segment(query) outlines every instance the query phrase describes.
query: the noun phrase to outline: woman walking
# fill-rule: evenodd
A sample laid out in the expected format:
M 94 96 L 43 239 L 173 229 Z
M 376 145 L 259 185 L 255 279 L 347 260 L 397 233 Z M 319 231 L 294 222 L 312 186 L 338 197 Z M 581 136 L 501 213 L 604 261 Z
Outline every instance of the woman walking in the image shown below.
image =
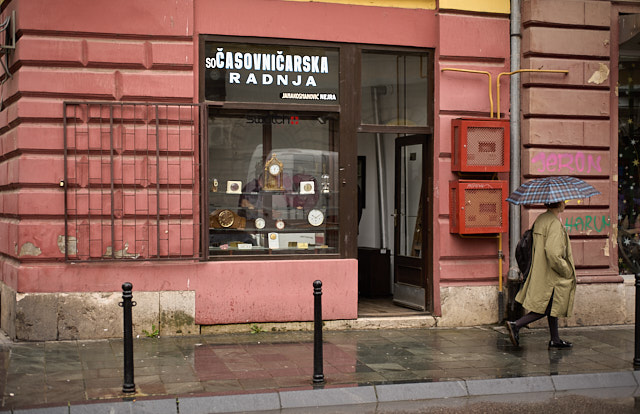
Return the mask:
M 558 216 L 565 208 L 565 202 L 561 201 L 545 205 L 547 211 L 539 216 L 536 220 L 533 227 L 533 241 L 531 266 L 528 278 L 514 299 L 530 312 L 514 322 L 507 321 L 506 325 L 509 333 L 510 339 L 514 346 L 519 346 L 519 331 L 522 327 L 547 316 L 550 335 L 549 349 L 556 348 L 564 349 L 572 347 L 572 343 L 560 339 L 558 329 L 558 317 L 566 317 L 571 316 L 574 300 L 576 285 L 576 278 L 575 267 L 568 235 Z

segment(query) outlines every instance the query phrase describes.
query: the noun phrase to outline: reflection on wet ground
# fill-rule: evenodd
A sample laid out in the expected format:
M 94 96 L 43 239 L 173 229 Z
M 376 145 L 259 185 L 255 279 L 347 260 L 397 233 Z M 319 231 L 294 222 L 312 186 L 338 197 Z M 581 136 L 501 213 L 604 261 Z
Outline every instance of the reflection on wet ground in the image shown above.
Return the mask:
M 562 338 L 575 343 L 571 350 L 547 350 L 548 334 L 546 329 L 526 329 L 521 332 L 521 348 L 514 348 L 502 327 L 445 328 L 324 332 L 324 374 L 327 387 L 406 382 L 425 382 L 624 371 L 633 371 L 634 343 L 634 326 L 568 328 L 561 330 Z M 134 341 L 136 397 L 153 396 L 215 395 L 283 390 L 313 389 L 313 332 L 265 333 L 232 334 L 188 337 L 139 338 Z M 109 340 L 32 343 L 4 343 L 0 345 L 0 390 L 3 396 L 2 408 L 32 407 L 45 404 L 64 405 L 68 403 L 131 396 L 122 393 L 123 375 L 123 340 Z

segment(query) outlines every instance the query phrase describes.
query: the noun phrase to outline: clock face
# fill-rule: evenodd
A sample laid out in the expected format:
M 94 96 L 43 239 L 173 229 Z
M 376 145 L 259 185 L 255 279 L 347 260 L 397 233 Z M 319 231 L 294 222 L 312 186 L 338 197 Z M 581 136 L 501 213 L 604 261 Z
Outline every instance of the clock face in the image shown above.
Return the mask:
M 275 176 L 275 175 L 279 174 L 280 170 L 280 166 L 276 164 L 274 164 L 270 166 L 269 169 L 270 174 Z
M 277 220 L 275 224 L 277 229 L 281 230 L 284 229 L 285 225 L 285 222 L 282 220 Z
M 307 218 L 309 223 L 313 226 L 319 226 L 323 223 L 324 219 L 324 215 L 323 212 L 317 209 L 312 209 L 314 210 L 309 211 L 308 216 Z
M 223 228 L 227 228 L 233 225 L 235 218 L 233 213 L 229 210 L 222 210 L 218 215 L 218 220 L 220 224 Z
M 262 218 L 257 218 L 254 223 L 256 228 L 259 229 L 263 229 L 265 226 L 265 220 Z

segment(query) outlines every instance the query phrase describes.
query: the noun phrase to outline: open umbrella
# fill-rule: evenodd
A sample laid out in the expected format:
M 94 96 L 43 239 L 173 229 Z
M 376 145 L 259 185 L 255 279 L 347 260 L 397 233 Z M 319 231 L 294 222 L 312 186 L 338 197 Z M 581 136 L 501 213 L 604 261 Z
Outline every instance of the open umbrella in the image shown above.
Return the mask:
M 600 194 L 594 187 L 582 180 L 571 176 L 552 176 L 535 179 L 524 183 L 505 200 L 516 205 L 529 204 L 545 204 L 574 199 L 580 199 L 589 197 Z

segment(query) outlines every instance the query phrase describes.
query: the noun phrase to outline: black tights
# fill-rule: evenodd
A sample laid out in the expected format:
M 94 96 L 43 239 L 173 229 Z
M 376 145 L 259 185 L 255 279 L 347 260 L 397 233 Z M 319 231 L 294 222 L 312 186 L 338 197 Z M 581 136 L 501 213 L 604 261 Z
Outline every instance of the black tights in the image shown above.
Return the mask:
M 544 314 L 530 312 L 522 317 L 515 321 L 516 329 L 518 330 L 523 327 L 544 317 L 547 316 L 548 323 L 551 340 L 555 342 L 560 342 L 558 327 L 558 318 L 550 315 L 550 312 L 553 301 L 553 293 Z

